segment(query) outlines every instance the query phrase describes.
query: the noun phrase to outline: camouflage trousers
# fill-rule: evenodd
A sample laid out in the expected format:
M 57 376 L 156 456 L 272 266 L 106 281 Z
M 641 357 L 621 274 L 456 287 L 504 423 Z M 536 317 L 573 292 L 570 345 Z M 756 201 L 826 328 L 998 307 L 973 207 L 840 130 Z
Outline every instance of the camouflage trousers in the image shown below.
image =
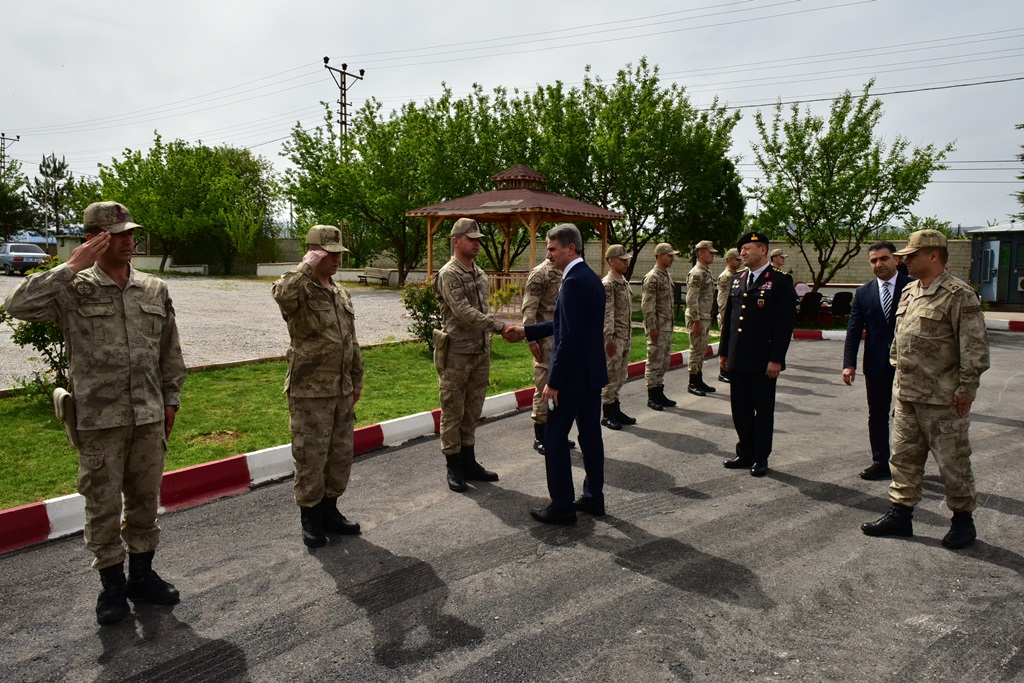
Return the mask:
M 79 454 L 78 491 L 85 499 L 84 539 L 87 549 L 95 556 L 91 566 L 97 570 L 122 563 L 125 557 L 125 545 L 129 553 L 142 553 L 155 550 L 159 543 L 160 528 L 157 522 L 157 510 L 167 447 L 163 421 L 143 425 L 132 425 L 96 430 L 79 430 Z
M 690 343 L 690 351 L 688 359 L 688 372 L 692 375 L 701 373 L 707 348 L 711 323 L 711 319 L 701 320 L 702 331 L 699 335 L 694 333 L 694 321 L 687 320 L 687 327 Z
M 340 396 L 307 398 L 288 396 L 293 459 L 295 471 L 293 490 L 296 504 L 302 507 L 313 507 L 326 497 L 338 498 L 346 490 L 350 475 L 353 456 L 354 408 L 354 393 Z
M 944 482 L 947 507 L 953 511 L 973 511 L 976 507 L 975 483 L 970 460 L 971 450 L 968 437 L 969 417 L 959 417 L 954 407 L 901 401 L 897 399 L 894 416 L 890 465 L 892 480 L 889 489 L 890 499 L 894 503 L 910 507 L 917 505 L 922 497 L 922 480 L 929 450 L 933 454 Z
M 671 350 L 673 333 L 671 328 L 659 330 L 659 340 L 657 344 L 653 343 L 649 333 L 647 337 L 647 357 L 645 375 L 647 388 L 652 388 L 664 386 L 664 376 L 670 365 Z
M 606 405 L 618 401 L 619 392 L 628 377 L 628 368 L 631 349 L 631 339 L 627 337 L 623 339 L 619 338 L 614 339 L 616 346 L 616 352 L 611 358 L 606 357 L 609 382 L 602 390 L 602 404 Z
M 439 388 L 441 408 L 440 436 L 443 455 L 454 455 L 460 453 L 462 446 L 475 446 L 475 430 L 481 414 L 489 383 L 490 353 L 465 354 L 449 351 L 445 369 L 439 374 Z
M 547 402 L 542 395 L 543 389 L 547 382 L 550 364 L 551 338 L 547 337 L 536 341 L 540 346 L 540 361 L 534 360 L 534 372 L 535 390 L 531 417 L 534 423 L 545 424 L 547 420 L 548 407 Z

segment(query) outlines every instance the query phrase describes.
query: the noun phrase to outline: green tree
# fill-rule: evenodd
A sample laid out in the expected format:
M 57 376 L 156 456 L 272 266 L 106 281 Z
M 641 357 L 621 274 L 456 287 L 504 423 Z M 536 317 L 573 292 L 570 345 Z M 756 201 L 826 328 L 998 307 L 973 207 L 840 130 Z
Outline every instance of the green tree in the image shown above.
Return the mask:
M 50 232 L 57 234 L 65 234 L 66 226 L 75 222 L 73 201 L 74 177 L 64 157 L 59 160 L 52 154 L 43 156 L 39 168 L 39 175 L 27 184 L 28 195 L 35 208 L 33 232 L 45 236 Z
M 33 221 L 33 213 L 31 204 L 25 194 L 27 180 L 20 170 L 20 163 L 16 160 L 11 160 L 5 167 L 3 176 L 0 176 L 0 241 L 9 241 L 15 236 L 31 228 Z
M 76 234 L 82 226 L 82 219 L 85 209 L 89 204 L 103 200 L 103 187 L 101 181 L 97 178 L 92 178 L 85 176 L 80 176 L 75 179 L 69 198 L 69 206 L 71 210 L 71 219 L 66 227 L 65 234 Z
M 785 238 L 794 243 L 813 275 L 814 291 L 830 281 L 838 271 L 859 254 L 863 241 L 870 240 L 893 221 L 907 215 L 910 206 L 916 202 L 935 171 L 945 168 L 941 161 L 954 149 L 952 142 L 941 148 L 930 145 L 915 147 L 899 135 L 887 146 L 874 132 L 882 114 L 882 101 L 870 98 L 871 79 L 857 98 L 849 90 L 832 102 L 829 120 L 811 114 L 809 109 L 801 114 L 799 103 L 792 105 L 789 119 L 784 118 L 782 104 L 778 102 L 770 124 L 759 111 L 754 117 L 760 140 L 753 144 L 756 162 L 765 178 L 754 187 L 764 209 L 754 219 L 755 228 L 774 237 Z
M 1016 198 L 1021 205 L 1024 206 L 1024 190 L 1015 193 Z M 1017 159 L 1023 163 L 1024 163 L 1024 151 L 1016 155 Z M 1024 220 L 1024 210 L 1022 212 L 1014 215 L 1015 218 Z M 1024 130 L 1024 124 L 1018 124 L 1016 127 L 1017 130 Z M 1019 180 L 1024 181 L 1024 172 L 1017 176 Z M 1024 150 L 1024 145 L 1021 145 L 1021 149 Z

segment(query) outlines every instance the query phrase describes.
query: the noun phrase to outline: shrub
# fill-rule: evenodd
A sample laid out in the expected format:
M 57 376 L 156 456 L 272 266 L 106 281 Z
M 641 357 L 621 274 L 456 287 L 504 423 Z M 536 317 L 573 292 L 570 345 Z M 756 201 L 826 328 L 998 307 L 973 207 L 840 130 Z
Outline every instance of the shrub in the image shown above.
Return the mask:
M 429 349 L 433 352 L 432 337 L 432 330 L 441 328 L 441 317 L 439 303 L 434 294 L 431 283 L 411 283 L 406 285 L 403 290 L 401 300 L 413 321 L 407 330 L 416 337 L 425 341 Z
M 489 295 L 488 302 L 492 311 L 496 311 L 505 306 L 510 304 L 520 292 L 520 288 L 516 284 L 511 284 L 503 288 L 497 290 Z

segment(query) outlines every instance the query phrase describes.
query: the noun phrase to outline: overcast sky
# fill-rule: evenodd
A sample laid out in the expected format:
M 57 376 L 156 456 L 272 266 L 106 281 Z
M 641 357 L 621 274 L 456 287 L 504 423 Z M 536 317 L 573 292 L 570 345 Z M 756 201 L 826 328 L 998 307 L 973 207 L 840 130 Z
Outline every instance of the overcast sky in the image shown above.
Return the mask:
M 916 145 L 956 143 L 950 170 L 938 173 L 913 212 L 972 227 L 1022 210 L 1011 193 L 1024 188 L 1016 158 L 1024 137 L 1014 126 L 1024 122 L 1024 79 L 1024 62 L 1024 11 L 1019 0 L 655 0 L 521 0 L 515 3 L 468 1 L 356 3 L 248 0 L 178 0 L 172 3 L 49 0 L 4 3 L 0 49 L 0 132 L 22 138 L 6 151 L 33 176 L 43 154 L 65 155 L 75 173 L 92 173 L 126 148 L 148 149 L 155 129 L 165 138 L 249 147 L 283 169 L 280 146 L 297 120 L 312 128 L 322 119 L 321 100 L 336 102 L 339 90 L 323 67 L 322 56 L 367 74 L 349 90 L 354 112 L 370 95 L 390 106 L 439 94 L 442 81 L 460 95 L 476 84 L 533 90 L 537 84 L 581 82 L 586 64 L 609 81 L 621 67 L 644 56 L 660 67 L 664 78 L 684 85 L 697 105 L 707 105 L 716 95 L 727 105 L 743 107 L 732 150 L 747 181 L 756 177 L 751 150 L 755 105 L 784 101 L 830 98 L 849 88 L 857 93 L 872 75 L 885 106 L 880 132 L 886 140 L 900 134 Z M 828 113 L 827 101 L 807 105 L 818 113 Z

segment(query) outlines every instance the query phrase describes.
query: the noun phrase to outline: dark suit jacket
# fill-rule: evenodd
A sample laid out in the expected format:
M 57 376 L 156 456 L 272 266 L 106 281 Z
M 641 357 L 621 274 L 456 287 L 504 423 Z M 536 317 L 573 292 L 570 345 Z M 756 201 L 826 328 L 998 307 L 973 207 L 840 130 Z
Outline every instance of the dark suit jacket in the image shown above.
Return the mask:
M 552 389 L 581 391 L 600 390 L 608 381 L 603 332 L 605 305 L 605 291 L 600 279 L 584 261 L 575 265 L 563 279 L 556 302 L 553 320 L 526 326 L 526 338 L 531 341 L 553 334 L 553 342 L 547 383 Z
M 785 359 L 792 336 L 796 314 L 796 296 L 791 276 L 769 265 L 751 288 L 746 286 L 747 270 L 734 275 L 721 331 L 720 355 L 727 356 L 728 369 L 763 373 L 769 362 L 779 362 L 785 369 Z
M 898 274 L 894 286 L 892 316 L 887 321 L 882 311 L 877 278 L 861 286 L 856 290 L 852 304 L 845 344 L 843 367 L 857 368 L 857 355 L 860 342 L 865 330 L 866 334 L 863 368 L 863 374 L 867 376 L 884 376 L 892 373 L 889 356 L 890 347 L 894 337 L 895 325 L 895 309 L 904 288 L 913 279 L 906 275 Z

